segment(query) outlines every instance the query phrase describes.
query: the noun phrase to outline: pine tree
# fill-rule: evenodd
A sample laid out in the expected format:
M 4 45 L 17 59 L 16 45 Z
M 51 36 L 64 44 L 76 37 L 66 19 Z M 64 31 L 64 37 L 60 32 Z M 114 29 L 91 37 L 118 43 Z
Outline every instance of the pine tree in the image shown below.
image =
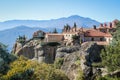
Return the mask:
M 53 31 L 53 33 L 58 33 L 56 27 Z
M 76 22 L 74 22 L 74 26 L 72 27 L 77 28 Z
M 74 21 L 74 26 L 73 27 L 75 28 L 75 32 L 77 27 L 77 26 L 75 22 Z

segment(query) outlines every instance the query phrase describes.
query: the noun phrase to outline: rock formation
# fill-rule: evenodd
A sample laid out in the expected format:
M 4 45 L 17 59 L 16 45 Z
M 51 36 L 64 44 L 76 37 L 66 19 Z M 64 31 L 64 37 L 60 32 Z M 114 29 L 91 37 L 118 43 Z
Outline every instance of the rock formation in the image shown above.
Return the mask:
M 39 45 L 41 41 L 39 40 L 35 40 L 37 39 L 33 40 L 35 39 L 31 40 L 33 39 L 30 40 L 23 45 L 19 42 L 16 42 L 13 48 L 12 53 L 13 53 L 19 56 L 20 55 L 22 55 L 30 59 L 32 59 L 34 57 L 35 53 L 35 49 L 34 48 L 38 45 Z
M 83 78 L 86 80 L 92 80 L 96 71 L 96 68 L 95 70 L 94 68 L 95 71 L 93 71 L 92 65 L 91 65 L 93 62 L 97 62 L 101 61 L 100 54 L 100 52 L 103 47 L 104 46 L 99 46 L 95 43 L 85 43 L 81 46 L 77 46 L 67 47 L 61 47 L 57 49 L 56 58 L 56 59 L 59 58 L 64 58 L 63 64 L 62 64 L 61 68 L 66 74 L 69 78 L 71 80 L 76 80 L 76 79 L 79 75 L 78 73 L 81 71 L 82 72 L 84 76 Z
M 22 55 L 28 58 L 28 59 L 37 60 L 39 61 L 37 62 L 40 62 L 53 63 L 55 59 L 56 52 L 56 48 L 57 48 L 55 44 L 55 46 L 51 46 L 47 45 L 46 44 L 43 40 L 34 38 L 32 40 L 31 38 L 28 42 L 27 40 L 23 46 L 20 42 L 16 42 L 13 48 L 12 53 L 13 53 L 19 56 Z

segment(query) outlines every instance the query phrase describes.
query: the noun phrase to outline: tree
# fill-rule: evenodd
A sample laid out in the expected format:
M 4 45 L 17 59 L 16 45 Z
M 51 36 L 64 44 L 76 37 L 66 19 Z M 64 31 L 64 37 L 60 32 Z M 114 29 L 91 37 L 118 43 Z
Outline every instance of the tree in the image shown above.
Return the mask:
M 79 40 L 79 36 L 75 35 L 73 35 L 72 38 L 74 40 Z
M 74 26 L 72 27 L 77 28 L 76 22 L 74 22 Z
M 74 21 L 74 26 L 73 27 L 75 28 L 75 32 L 77 27 L 77 26 L 75 22 Z
M 5 74 L 6 74 L 9 69 L 9 64 L 15 60 L 17 58 L 13 55 L 8 53 L 7 49 L 5 48 L 7 48 L 4 44 L 0 43 L 0 74 L 4 75 Z
M 115 26 L 117 26 L 116 31 L 117 32 L 113 33 L 113 40 L 111 44 L 108 46 L 104 48 L 106 49 L 102 50 L 101 56 L 102 60 L 102 64 L 107 67 L 109 71 L 115 71 L 120 69 L 120 61 L 119 63 L 120 59 L 120 22 Z
M 116 25 L 116 31 L 112 33 L 113 35 L 112 45 L 116 45 L 119 41 L 120 43 L 120 20 Z
M 61 71 L 55 68 L 54 67 L 54 66 L 50 64 L 40 63 L 40 65 L 37 61 L 29 60 L 26 58 L 22 56 L 20 56 L 17 60 L 12 63 L 11 62 L 10 69 L 6 75 L 3 75 L 1 80 L 69 80 L 67 76 Z
M 62 32 L 66 32 L 67 30 L 67 28 L 65 24 L 64 27 L 62 30 Z
M 53 33 L 58 33 L 56 27 L 53 31 Z
M 93 28 L 96 29 L 97 28 L 96 25 L 93 25 Z
M 33 74 L 34 72 L 33 68 L 35 67 L 35 63 L 34 62 L 29 60 L 26 58 L 22 56 L 20 56 L 17 60 L 12 63 L 11 62 L 10 69 L 7 73 L 7 74 L 3 76 L 3 80 L 33 80 L 34 78 Z
M 104 67 L 105 65 L 109 71 L 115 71 L 120 69 L 120 61 L 119 63 L 120 59 L 120 51 L 119 46 L 120 48 L 120 43 L 119 43 L 115 46 L 111 46 L 111 45 L 106 47 L 104 51 L 103 49 L 101 55 L 102 59 L 102 63 Z

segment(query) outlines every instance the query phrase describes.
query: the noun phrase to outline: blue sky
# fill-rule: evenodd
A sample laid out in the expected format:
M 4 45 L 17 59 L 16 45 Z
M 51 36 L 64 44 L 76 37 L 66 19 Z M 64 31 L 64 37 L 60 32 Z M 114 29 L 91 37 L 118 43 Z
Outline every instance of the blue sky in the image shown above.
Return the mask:
M 120 0 L 0 0 L 0 21 L 13 20 L 13 19 L 28 20 L 43 20 L 56 19 L 62 17 L 67 17 L 73 15 L 78 15 L 84 17 L 88 17 L 96 20 L 100 22 L 102 22 L 111 21 L 115 19 L 119 19 L 120 21 L 120 9 L 119 11 L 120 5 Z

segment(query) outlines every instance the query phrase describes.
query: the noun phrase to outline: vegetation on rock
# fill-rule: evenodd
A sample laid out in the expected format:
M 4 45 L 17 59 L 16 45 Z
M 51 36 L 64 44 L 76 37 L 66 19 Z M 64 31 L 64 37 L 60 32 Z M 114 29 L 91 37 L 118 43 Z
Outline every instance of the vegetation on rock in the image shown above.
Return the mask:
M 78 75 L 76 79 L 77 80 L 85 80 L 84 77 L 83 71 L 80 69 L 78 71 Z
M 56 69 L 60 69 L 64 61 L 64 58 L 57 58 L 54 63 L 54 66 Z

